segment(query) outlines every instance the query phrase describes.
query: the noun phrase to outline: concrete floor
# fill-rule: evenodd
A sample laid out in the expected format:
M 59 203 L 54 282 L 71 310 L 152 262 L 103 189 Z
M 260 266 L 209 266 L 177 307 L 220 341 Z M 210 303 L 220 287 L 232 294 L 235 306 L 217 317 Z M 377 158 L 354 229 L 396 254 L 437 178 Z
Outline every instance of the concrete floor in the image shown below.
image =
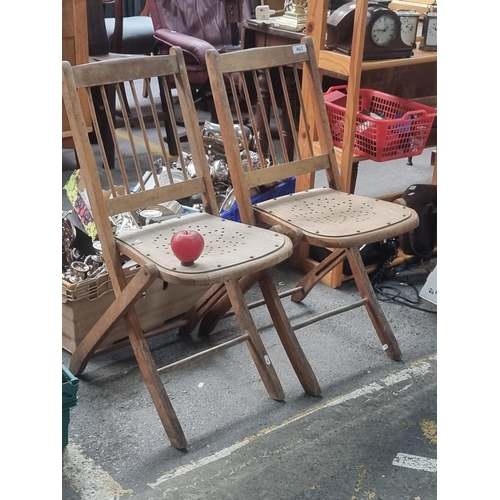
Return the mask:
M 436 315 L 387 301 L 382 305 L 394 329 L 403 353 L 403 362 L 394 362 L 386 357 L 365 314 L 361 309 L 307 327 L 297 333 L 322 387 L 322 396 L 315 398 L 304 394 L 286 359 L 265 310 L 257 310 L 254 317 L 283 384 L 287 401 L 278 403 L 268 398 L 244 345 L 236 346 L 219 355 L 186 366 L 162 377 L 190 444 L 184 453 L 169 445 L 129 348 L 93 360 L 80 379 L 78 405 L 71 410 L 68 445 L 63 454 L 63 499 L 71 500 L 191 498 L 272 499 L 365 499 L 437 498 L 435 463 L 437 451 L 436 363 L 437 357 Z M 340 304 L 354 297 L 352 284 L 346 283 L 338 291 L 319 285 L 302 306 L 284 301 L 292 324 L 312 314 L 324 311 L 332 302 Z M 195 334 L 189 342 L 181 341 L 172 333 L 151 342 L 155 359 L 163 362 L 180 354 L 193 343 L 202 343 Z M 276 269 L 275 277 L 281 288 L 292 284 L 298 276 L 294 270 L 285 265 Z M 229 317 L 217 329 L 216 335 L 230 335 L 237 327 Z M 409 467 L 395 464 L 400 454 L 409 455 Z M 434 311 L 433 305 L 422 303 L 423 308 Z M 69 355 L 63 353 L 63 362 L 69 362 Z
M 243 344 L 161 375 L 188 440 L 187 451 L 179 451 L 170 446 L 129 347 L 91 360 L 79 382 L 77 406 L 70 410 L 69 443 L 62 455 L 62 500 L 243 499 L 415 500 L 437 499 L 437 375 L 437 306 L 423 300 L 415 303 L 388 300 L 381 303 L 400 345 L 404 359 L 397 363 L 386 357 L 364 309 L 357 309 L 298 330 L 297 334 L 320 383 L 323 395 L 315 398 L 305 395 L 288 362 L 266 310 L 260 307 L 251 311 L 283 385 L 287 400 L 279 403 L 269 398 Z M 360 163 L 356 193 L 375 197 L 403 190 L 411 184 L 431 181 L 430 149 L 408 166 L 405 159 L 381 164 L 367 161 Z M 174 331 L 149 340 L 153 354 L 159 364 L 172 360 L 192 349 L 232 335 L 237 327 L 233 317 L 223 320 L 208 340 L 195 334 L 181 340 Z M 356 298 L 353 282 L 345 282 L 337 291 L 319 283 L 301 305 L 282 299 L 292 324 Z M 272 274 L 280 292 L 295 285 L 302 274 L 285 262 L 275 268 Z M 411 286 L 392 283 L 400 297 L 415 302 L 422 284 Z M 73 151 L 63 151 L 62 186 L 76 166 Z M 417 262 L 402 274 L 418 273 L 425 269 Z M 63 350 L 61 359 L 68 367 L 71 355 Z M 248 293 L 250 301 L 261 297 L 255 289 Z M 63 209 L 69 208 L 63 189 Z

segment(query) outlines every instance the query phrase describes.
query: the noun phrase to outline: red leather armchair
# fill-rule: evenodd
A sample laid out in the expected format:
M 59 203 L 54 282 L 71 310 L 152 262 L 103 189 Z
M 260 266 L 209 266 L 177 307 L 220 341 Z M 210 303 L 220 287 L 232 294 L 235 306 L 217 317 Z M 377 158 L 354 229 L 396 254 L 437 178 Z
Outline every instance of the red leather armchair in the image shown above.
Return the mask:
M 243 20 L 251 18 L 253 9 L 253 0 L 147 0 L 148 5 L 154 28 L 154 37 L 158 40 L 157 53 L 167 53 L 172 46 L 179 46 L 183 51 L 191 85 L 196 89 L 203 87 L 208 81 L 208 75 L 205 62 L 205 53 L 208 49 L 215 48 L 220 51 L 239 50 L 240 42 L 240 25 Z

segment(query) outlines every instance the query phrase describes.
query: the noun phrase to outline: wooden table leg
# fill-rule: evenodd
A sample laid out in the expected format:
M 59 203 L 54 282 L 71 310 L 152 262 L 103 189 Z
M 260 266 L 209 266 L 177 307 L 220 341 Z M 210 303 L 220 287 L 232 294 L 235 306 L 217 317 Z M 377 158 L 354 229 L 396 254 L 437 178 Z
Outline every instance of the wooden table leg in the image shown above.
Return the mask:
M 104 152 L 110 168 L 114 168 L 114 163 L 115 149 L 112 136 L 101 95 L 99 89 L 91 89 L 93 102 L 96 110 L 96 114 L 99 128 L 103 142 Z M 108 86 L 106 89 L 108 103 L 110 107 L 110 111 L 113 118 L 113 127 L 115 124 L 116 104 L 113 86 Z M 91 132 L 91 141 L 94 134 Z
M 267 116 L 269 116 L 270 106 L 270 97 L 265 72 L 259 69 L 258 74 L 259 93 L 257 99 L 257 105 L 256 122 L 257 129 L 255 133 L 256 140 L 259 142 L 262 153 L 266 158 L 269 154 L 269 143 L 266 131 L 266 127 L 264 121 L 263 110 Z M 262 102 L 259 102 L 261 98 Z
M 288 115 L 286 106 L 285 95 L 282 99 L 283 127 L 283 133 L 285 144 L 285 146 L 289 160 L 292 161 L 294 157 L 294 148 L 295 146 L 292 131 L 292 124 L 298 123 L 299 118 L 297 104 L 298 97 L 294 77 L 293 70 L 287 68 L 285 71 L 285 78 L 286 86 L 289 91 L 288 93 L 293 116 L 293 120 L 292 121 Z

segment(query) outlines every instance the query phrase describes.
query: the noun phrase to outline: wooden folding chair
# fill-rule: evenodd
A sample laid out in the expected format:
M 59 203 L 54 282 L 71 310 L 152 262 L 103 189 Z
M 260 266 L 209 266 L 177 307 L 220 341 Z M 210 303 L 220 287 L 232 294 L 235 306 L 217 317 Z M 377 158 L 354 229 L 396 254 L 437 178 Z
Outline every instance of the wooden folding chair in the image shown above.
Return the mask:
M 206 57 L 218 118 L 241 220 L 246 224 L 280 225 L 287 230 L 300 230 L 309 245 L 330 249 L 331 253 L 300 281 L 294 289 L 281 293 L 281 297 L 288 295 L 296 302 L 303 300 L 318 281 L 347 258 L 362 299 L 349 306 L 330 311 L 310 320 L 307 324 L 359 306 L 365 305 L 386 354 L 395 361 L 401 359 L 401 351 L 374 292 L 360 255 L 359 246 L 404 234 L 418 225 L 418 216 L 413 210 L 392 203 L 342 192 L 339 171 L 335 156 L 312 39 L 304 38 L 300 44 L 294 45 L 247 49 L 244 54 L 219 54 L 215 51 L 209 51 Z M 250 192 L 292 177 L 321 171 L 325 171 L 328 186 L 295 193 L 267 201 L 253 203 Z M 241 153 L 232 120 L 241 125 L 246 124 L 255 132 L 257 161 L 244 163 L 242 158 L 251 156 L 248 142 L 243 137 L 245 154 Z M 200 331 L 209 332 L 228 308 L 227 298 L 220 301 L 202 321 Z M 262 78 L 270 92 L 264 96 L 259 83 Z M 302 87 L 307 79 L 311 91 L 303 96 Z M 295 99 L 291 101 L 289 93 L 290 88 L 297 88 Z M 304 113 L 304 102 L 307 98 L 311 112 Z M 319 146 L 313 141 L 315 129 L 319 140 Z M 244 286 L 251 286 L 251 279 L 247 277 Z M 229 91 L 224 83 L 228 79 L 231 83 Z M 295 330 L 302 325 L 294 325 Z
M 245 341 L 270 398 L 283 401 L 284 393 L 276 372 L 248 309 L 239 281 L 244 275 L 256 273 L 271 316 L 285 350 L 298 377 L 306 392 L 312 395 L 320 394 L 318 382 L 291 328 L 269 273 L 270 268 L 288 258 L 292 252 L 292 241 L 281 233 L 244 225 L 217 217 L 217 204 L 183 58 L 179 48 L 173 48 L 170 55 L 101 61 L 73 67 L 63 61 L 63 96 L 74 138 L 90 208 L 115 296 L 115 300 L 73 353 L 70 365 L 71 373 L 79 375 L 117 321 L 124 317 L 129 339 L 139 367 L 171 444 L 179 450 L 187 446 L 185 436 L 160 378 L 162 371 Z M 134 305 L 155 279 L 163 279 L 164 285 L 215 286 L 222 284 L 227 293 L 241 331 L 237 337 L 165 367 L 157 368 L 147 343 Z M 158 116 L 159 106 L 151 87 L 150 81 L 158 81 L 163 96 L 171 96 L 171 84 L 175 84 L 188 135 L 187 151 L 194 161 L 196 176 L 189 176 L 187 157 L 180 155 L 177 167 L 158 170 L 158 158 L 166 160 L 168 154 Z M 157 223 L 133 225 L 138 211 L 201 194 L 204 211 L 179 214 Z M 174 233 L 188 229 L 196 230 L 204 237 L 205 247 L 201 257 L 190 266 L 182 265 L 171 250 L 170 241 Z M 95 89 L 100 93 L 115 145 L 117 169 L 111 169 L 104 152 L 92 99 Z M 123 106 L 123 87 L 128 88 L 137 111 L 140 127 L 131 128 L 129 119 L 124 115 L 125 129 L 118 131 L 111 126 L 113 120 L 108 95 L 115 94 Z M 79 95 L 79 89 L 84 89 L 92 111 L 99 147 L 90 145 Z M 121 263 L 128 259 L 140 265 L 140 271 L 127 283 Z M 136 85 L 143 81 L 148 83 L 148 104 L 139 101 Z M 194 315 L 186 314 L 185 319 L 177 320 L 175 326 L 186 326 Z M 170 99 L 161 99 L 169 109 L 168 116 L 175 117 Z M 154 116 L 153 124 L 146 127 L 143 116 Z M 129 229 L 123 230 L 116 219 L 128 221 Z M 144 181 L 147 172 L 153 180 L 151 188 Z M 181 152 L 180 139 L 176 136 L 176 145 Z

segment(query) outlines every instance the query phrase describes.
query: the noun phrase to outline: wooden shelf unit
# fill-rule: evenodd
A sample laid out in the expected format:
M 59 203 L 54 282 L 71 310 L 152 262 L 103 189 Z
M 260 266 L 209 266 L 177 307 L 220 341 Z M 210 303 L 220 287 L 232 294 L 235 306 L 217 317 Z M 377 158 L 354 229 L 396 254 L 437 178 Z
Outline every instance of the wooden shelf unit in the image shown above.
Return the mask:
M 324 49 L 328 6 L 328 0 L 309 0 L 307 10 L 306 35 L 313 37 L 319 68 L 323 75 L 339 75 L 346 77 L 349 91 L 347 96 L 343 148 L 335 148 L 344 190 L 348 190 L 345 186 L 351 186 L 353 163 L 364 159 L 354 155 L 354 145 L 357 107 L 362 73 L 367 71 L 386 70 L 430 63 L 437 64 L 437 52 L 426 52 L 416 48 L 412 57 L 408 58 L 367 61 L 363 61 L 364 42 L 366 27 L 368 0 L 357 0 L 354 19 L 352 56 L 348 56 Z M 294 265 L 306 273 L 318 263 L 309 257 L 309 246 L 301 243 L 291 259 Z M 324 283 L 334 288 L 339 287 L 345 278 L 342 274 L 342 266 L 338 266 L 322 279 Z M 314 186 L 314 177 L 309 174 L 296 179 L 296 191 L 308 189 Z M 402 254 L 391 265 L 399 265 L 410 257 Z M 303 93 L 307 107 L 308 87 L 304 85 Z M 394 7 L 391 3 L 391 8 L 414 8 L 412 5 Z M 386 197 L 379 197 L 393 200 L 397 194 L 390 194 Z
M 364 61 L 363 56 L 368 0 L 357 0 L 357 7 L 355 11 L 353 34 L 353 54 L 349 56 L 323 49 L 326 32 L 328 0 L 308 0 L 306 35 L 311 36 L 314 41 L 319 68 L 324 75 L 337 75 L 346 78 L 349 91 L 347 98 L 343 146 L 340 156 L 340 170 L 344 189 L 348 190 L 352 174 L 352 167 L 353 161 L 361 161 L 363 157 L 355 157 L 353 152 L 358 98 L 362 73 L 370 71 L 385 70 L 428 64 L 437 64 L 437 52 L 428 52 L 415 48 L 413 56 L 408 58 Z M 298 180 L 298 189 L 306 189 L 312 187 L 314 182 L 309 176 Z M 305 93 L 307 97 L 307 88 Z

